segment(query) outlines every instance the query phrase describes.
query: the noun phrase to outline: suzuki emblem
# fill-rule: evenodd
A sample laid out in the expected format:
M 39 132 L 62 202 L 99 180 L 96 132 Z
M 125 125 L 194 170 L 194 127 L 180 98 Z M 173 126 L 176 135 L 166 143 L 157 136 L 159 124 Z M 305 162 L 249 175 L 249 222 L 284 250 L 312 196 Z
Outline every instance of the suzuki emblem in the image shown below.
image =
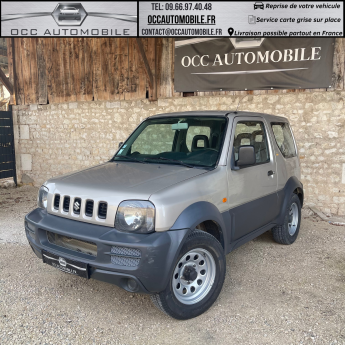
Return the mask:
M 74 204 L 74 211 L 77 211 L 75 212 L 79 211 L 80 207 L 80 204 L 77 200 Z

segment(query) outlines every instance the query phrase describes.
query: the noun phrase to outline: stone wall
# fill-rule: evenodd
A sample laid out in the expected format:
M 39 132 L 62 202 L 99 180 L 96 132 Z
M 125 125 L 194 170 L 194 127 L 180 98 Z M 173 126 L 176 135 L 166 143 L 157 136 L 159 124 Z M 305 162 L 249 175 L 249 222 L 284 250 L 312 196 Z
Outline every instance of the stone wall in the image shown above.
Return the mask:
M 38 186 L 50 177 L 80 169 L 106 161 L 114 154 L 120 141 L 124 141 L 140 121 L 151 115 L 166 112 L 198 110 L 219 110 L 236 109 L 239 100 L 243 96 L 205 96 L 201 97 L 171 98 L 163 99 L 151 103 L 147 100 L 111 102 L 81 102 L 44 105 L 14 106 L 14 123 L 15 127 L 18 180 L 24 183 L 32 182 Z M 285 116 L 290 120 L 299 147 L 302 169 L 302 179 L 305 189 L 306 203 L 317 206 L 322 212 L 345 215 L 345 92 L 337 91 L 323 92 L 283 93 L 276 94 L 250 95 L 243 99 L 239 110 L 244 110 L 262 112 Z

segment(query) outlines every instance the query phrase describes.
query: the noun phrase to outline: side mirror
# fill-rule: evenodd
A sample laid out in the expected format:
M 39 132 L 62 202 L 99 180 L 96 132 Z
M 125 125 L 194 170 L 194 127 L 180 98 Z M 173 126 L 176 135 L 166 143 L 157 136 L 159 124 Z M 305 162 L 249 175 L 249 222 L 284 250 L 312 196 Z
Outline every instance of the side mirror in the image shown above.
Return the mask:
M 123 143 L 124 142 L 119 142 L 118 148 L 120 149 L 122 147 Z
M 237 167 L 252 165 L 256 163 L 256 159 L 254 147 L 252 146 L 240 146 L 239 149 L 237 164 L 236 163 Z

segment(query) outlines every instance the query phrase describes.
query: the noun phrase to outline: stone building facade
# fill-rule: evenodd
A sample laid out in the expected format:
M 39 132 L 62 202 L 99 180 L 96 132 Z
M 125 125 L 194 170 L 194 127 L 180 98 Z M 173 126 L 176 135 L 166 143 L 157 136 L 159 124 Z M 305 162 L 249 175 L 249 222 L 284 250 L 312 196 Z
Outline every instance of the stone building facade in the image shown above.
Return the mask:
M 149 116 L 165 112 L 200 110 L 235 110 L 242 96 L 225 95 L 223 96 L 206 96 L 162 98 L 153 103 L 147 100 L 119 101 L 97 101 L 64 103 L 45 105 L 21 105 L 13 107 L 18 181 L 39 186 L 50 177 L 85 168 L 109 160 L 116 151 L 120 141 L 124 141 L 140 122 Z M 287 117 L 291 124 L 298 144 L 302 170 L 302 179 L 305 189 L 305 202 L 310 205 L 314 205 L 324 212 L 345 216 L 345 91 L 314 91 L 310 92 L 301 92 L 249 95 L 242 100 L 239 110 L 262 112 Z

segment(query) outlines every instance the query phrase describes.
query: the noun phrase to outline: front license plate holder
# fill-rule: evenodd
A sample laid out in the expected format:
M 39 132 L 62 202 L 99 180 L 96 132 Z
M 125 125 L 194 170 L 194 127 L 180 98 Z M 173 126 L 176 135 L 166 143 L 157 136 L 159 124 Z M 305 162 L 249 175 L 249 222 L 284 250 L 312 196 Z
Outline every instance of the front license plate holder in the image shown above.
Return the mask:
M 88 279 L 89 279 L 89 275 L 88 264 L 73 260 L 64 258 L 63 256 L 56 255 L 51 253 L 44 250 L 42 250 L 42 254 L 43 262 L 58 269 L 63 272 L 67 273 Z

